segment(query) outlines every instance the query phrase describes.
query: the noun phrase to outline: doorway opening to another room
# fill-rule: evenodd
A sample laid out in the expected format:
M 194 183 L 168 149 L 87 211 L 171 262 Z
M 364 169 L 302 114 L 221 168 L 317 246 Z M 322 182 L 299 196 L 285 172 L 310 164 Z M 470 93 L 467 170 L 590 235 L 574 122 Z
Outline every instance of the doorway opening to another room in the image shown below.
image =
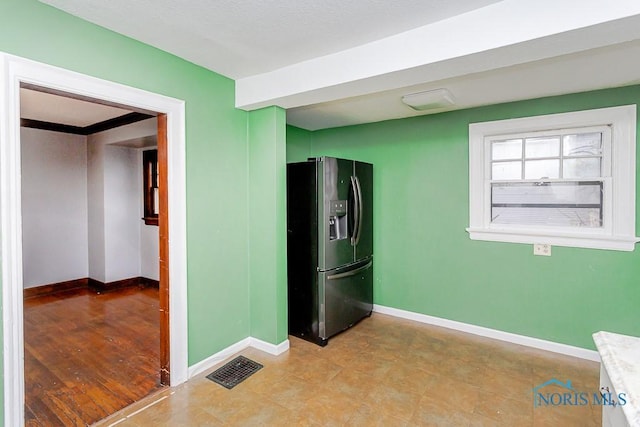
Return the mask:
M 2 217 L 1 232 L 2 254 L 3 312 L 4 367 L 5 425 L 24 425 L 25 417 L 25 377 L 25 332 L 23 292 L 33 278 L 24 272 L 26 256 L 23 252 L 23 222 L 27 225 L 23 203 L 27 201 L 23 194 L 21 152 L 23 148 L 20 122 L 21 90 L 31 90 L 81 101 L 129 110 L 127 114 L 142 113 L 157 117 L 158 178 L 159 182 L 157 195 L 159 232 L 158 257 L 158 285 L 159 363 L 157 374 L 162 384 L 175 385 L 186 381 L 188 373 L 186 342 L 186 218 L 184 149 L 184 102 L 163 96 L 7 55 L 0 54 L 1 76 L 3 86 L 0 91 L 0 213 Z M 93 279 L 88 266 L 86 280 L 93 285 L 105 284 L 105 290 L 114 283 L 123 285 L 122 280 L 106 275 Z M 74 329 L 68 323 L 60 322 L 59 333 L 64 334 L 67 329 Z M 121 156 L 124 147 L 114 146 L 115 157 Z M 103 218 L 112 215 L 107 206 L 103 206 Z M 87 182 L 88 196 L 92 193 Z M 136 221 L 141 221 L 141 216 L 137 215 Z
M 22 252 L 24 293 L 25 391 L 25 422 L 30 425 L 51 425 L 77 423 L 91 424 L 169 384 L 169 367 L 166 360 L 168 343 L 159 337 L 168 335 L 168 319 L 160 315 L 167 310 L 168 299 L 160 300 L 158 219 L 167 213 L 160 211 L 160 188 L 166 188 L 166 162 L 159 165 L 157 151 L 166 152 L 166 137 L 158 141 L 158 135 L 165 135 L 166 120 L 150 112 L 131 111 L 125 106 L 105 105 L 93 99 L 80 99 L 65 93 L 51 93 L 45 88 L 23 84 L 20 91 L 21 121 Z

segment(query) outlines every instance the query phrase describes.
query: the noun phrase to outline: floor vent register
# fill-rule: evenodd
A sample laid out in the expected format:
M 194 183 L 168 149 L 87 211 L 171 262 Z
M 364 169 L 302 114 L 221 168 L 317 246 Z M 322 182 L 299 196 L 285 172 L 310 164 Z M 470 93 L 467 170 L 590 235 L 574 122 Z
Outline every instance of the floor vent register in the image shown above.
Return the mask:
M 207 376 L 208 379 L 219 384 L 228 389 L 231 389 L 243 381 L 263 367 L 264 366 L 243 356 L 239 356 L 208 375 Z

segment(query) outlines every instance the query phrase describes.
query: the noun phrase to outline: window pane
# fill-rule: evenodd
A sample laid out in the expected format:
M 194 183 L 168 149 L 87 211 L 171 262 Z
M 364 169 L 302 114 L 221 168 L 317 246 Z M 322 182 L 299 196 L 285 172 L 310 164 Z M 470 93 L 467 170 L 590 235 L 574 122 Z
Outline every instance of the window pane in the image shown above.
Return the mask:
M 522 139 L 513 139 L 515 140 L 496 141 L 491 144 L 492 150 L 492 160 L 520 159 L 522 156 Z
M 559 159 L 553 159 L 549 160 L 545 160 L 525 161 L 525 179 L 557 178 L 559 178 Z
M 602 183 L 598 181 L 578 181 L 576 182 L 548 183 L 541 185 L 534 183 L 496 183 L 492 184 L 491 222 L 495 224 L 511 224 L 574 227 L 602 227 Z
M 518 161 L 516 162 L 496 162 L 492 163 L 492 179 L 495 180 L 518 179 L 522 178 L 521 172 L 522 162 Z
M 525 141 L 525 157 L 528 158 L 555 157 L 559 157 L 560 149 L 560 137 L 557 136 L 553 137 L 549 137 L 527 138 Z
M 602 133 L 597 132 L 595 133 L 589 133 L 566 135 L 563 138 L 563 156 L 598 156 L 602 154 Z
M 601 158 L 599 157 L 591 158 L 581 158 L 565 159 L 563 162 L 563 178 L 592 178 L 601 176 Z
M 497 224 L 514 224 L 559 227 L 582 227 L 597 228 L 602 226 L 600 215 L 601 209 L 597 208 L 519 208 L 492 208 L 492 223 Z

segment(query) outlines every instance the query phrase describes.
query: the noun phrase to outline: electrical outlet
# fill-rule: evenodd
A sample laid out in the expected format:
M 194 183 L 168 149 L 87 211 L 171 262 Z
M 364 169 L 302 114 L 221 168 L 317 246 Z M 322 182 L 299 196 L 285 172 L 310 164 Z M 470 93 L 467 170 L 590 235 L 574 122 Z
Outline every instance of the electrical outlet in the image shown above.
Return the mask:
M 547 244 L 534 244 L 533 247 L 533 251 L 534 255 L 549 256 L 551 256 L 551 245 Z

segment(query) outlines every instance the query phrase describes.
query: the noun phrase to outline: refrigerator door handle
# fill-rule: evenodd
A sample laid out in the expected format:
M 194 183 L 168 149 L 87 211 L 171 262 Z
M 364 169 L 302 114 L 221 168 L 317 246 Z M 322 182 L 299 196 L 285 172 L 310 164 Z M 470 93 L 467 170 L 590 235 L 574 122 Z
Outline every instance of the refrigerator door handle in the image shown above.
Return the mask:
M 357 226 L 355 234 L 355 246 L 359 243 L 361 237 L 362 231 L 363 209 L 362 191 L 359 178 L 355 175 L 355 182 L 357 191 L 357 203 L 358 207 L 357 214 L 358 212 L 357 221 Z
M 327 280 L 334 280 L 352 276 L 356 275 L 365 270 L 371 267 L 373 261 L 371 260 L 366 264 L 356 269 L 341 273 L 327 276 Z
M 359 202 L 359 198 L 358 187 L 356 182 L 357 178 L 354 176 L 350 176 L 351 184 L 354 196 L 353 228 L 351 239 L 351 245 L 353 246 L 357 245 L 357 238 L 359 233 L 359 229 L 358 229 L 360 213 L 361 203 Z

